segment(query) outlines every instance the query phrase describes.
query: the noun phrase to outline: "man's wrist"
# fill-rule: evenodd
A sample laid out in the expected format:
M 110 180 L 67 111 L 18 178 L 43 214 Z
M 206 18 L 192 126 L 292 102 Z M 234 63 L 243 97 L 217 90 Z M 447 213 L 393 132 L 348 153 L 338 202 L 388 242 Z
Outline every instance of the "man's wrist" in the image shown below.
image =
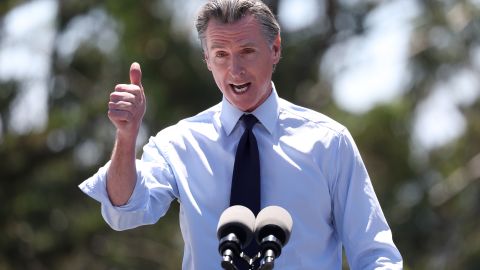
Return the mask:
M 126 145 L 130 145 L 134 147 L 135 147 L 138 134 L 138 130 L 135 132 L 126 132 L 117 129 L 116 134 L 116 138 L 117 144 Z

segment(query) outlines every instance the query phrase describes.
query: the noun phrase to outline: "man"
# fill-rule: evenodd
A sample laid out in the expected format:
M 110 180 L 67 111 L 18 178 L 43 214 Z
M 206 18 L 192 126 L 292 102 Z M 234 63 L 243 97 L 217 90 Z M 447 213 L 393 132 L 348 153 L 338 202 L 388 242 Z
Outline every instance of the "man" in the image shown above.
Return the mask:
M 118 84 L 110 97 L 108 116 L 118 130 L 111 160 L 94 175 L 80 185 L 81 190 L 102 203 L 102 214 L 107 223 L 117 231 L 157 222 L 167 211 L 172 200 L 177 199 L 180 204 L 180 226 L 185 243 L 183 269 L 219 269 L 220 259 L 216 229 L 220 214 L 230 206 L 233 195 L 232 175 L 236 166 L 235 157 L 239 142 L 245 130 L 252 130 L 259 151 L 260 181 L 260 208 L 278 204 L 291 214 L 294 225 L 290 240 L 275 263 L 275 269 L 341 269 L 343 245 L 351 269 L 402 269 L 402 259 L 392 240 L 391 232 L 385 219 L 358 151 L 346 128 L 322 114 L 297 106 L 279 98 L 271 78 L 275 65 L 280 61 L 281 49 L 280 29 L 274 15 L 262 2 L 255 0 L 213 0 L 204 5 L 197 18 L 197 28 L 204 52 L 205 61 L 223 95 L 222 103 L 159 132 L 144 148 L 142 160 L 135 160 L 135 142 L 145 109 L 145 97 L 141 83 L 140 65 L 133 63 L 130 70 L 130 84 Z M 255 115 L 253 127 L 240 118 L 245 114 Z

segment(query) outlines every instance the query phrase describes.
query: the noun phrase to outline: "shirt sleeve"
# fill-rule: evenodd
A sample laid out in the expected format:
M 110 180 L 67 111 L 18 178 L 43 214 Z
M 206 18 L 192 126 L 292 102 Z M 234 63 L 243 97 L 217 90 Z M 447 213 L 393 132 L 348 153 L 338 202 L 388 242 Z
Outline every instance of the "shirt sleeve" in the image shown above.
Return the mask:
M 375 193 L 368 174 L 359 152 L 349 132 L 346 130 L 341 136 L 339 142 L 337 156 L 337 164 L 336 185 L 333 196 L 334 204 L 334 220 L 337 231 L 343 243 L 349 264 L 351 269 L 403 269 L 403 261 L 401 255 L 393 242 L 392 234 L 383 213 Z
M 144 146 L 144 151 L 141 160 L 136 160 L 137 179 L 133 193 L 126 204 L 121 206 L 114 206 L 109 199 L 106 187 L 107 172 L 110 165 L 110 160 L 106 165 L 102 167 L 92 176 L 80 184 L 79 188 L 86 194 L 101 203 L 101 212 L 104 219 L 114 230 L 124 230 L 134 228 L 142 225 L 153 224 L 166 213 L 172 200 L 178 197 L 178 191 L 176 187 L 174 175 L 169 164 L 155 143 L 154 138 L 151 138 L 148 144 Z

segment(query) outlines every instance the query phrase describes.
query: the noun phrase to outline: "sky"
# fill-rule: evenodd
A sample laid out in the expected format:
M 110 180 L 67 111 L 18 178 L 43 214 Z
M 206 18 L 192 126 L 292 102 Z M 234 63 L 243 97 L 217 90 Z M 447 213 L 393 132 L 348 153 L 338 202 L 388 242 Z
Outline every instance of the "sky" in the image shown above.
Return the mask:
M 0 80 L 15 80 L 21 82 L 21 93 L 12 108 L 12 130 L 20 134 L 42 129 L 47 121 L 47 100 L 49 76 L 50 56 L 55 46 L 63 56 L 71 55 L 82 41 L 91 40 L 105 53 L 113 51 L 118 43 L 118 39 L 115 22 L 103 10 L 95 10 L 73 21 L 69 30 L 54 41 L 54 24 L 58 5 L 56 0 L 34 0 L 16 7 L 6 15 L 0 43 Z M 423 14 L 417 0 L 393 0 L 383 2 L 369 14 L 366 22 L 367 32 L 363 35 L 344 40 L 333 45 L 327 52 L 319 68 L 319 73 L 333 78 L 333 96 L 335 101 L 342 109 L 355 114 L 362 114 L 379 104 L 391 102 L 403 94 L 412 75 L 408 60 L 410 52 L 409 47 L 414 29 L 413 21 Z M 466 124 L 459 108 L 478 98 L 480 94 L 480 85 L 478 73 L 480 69 L 480 48 L 471 52 L 473 65 L 477 72 L 467 68 L 458 70 L 453 78 L 448 78 L 434 86 L 432 95 L 422 102 L 415 113 L 415 118 L 413 126 L 414 143 L 425 149 L 432 149 L 454 140 L 463 134 Z M 314 0 L 295 0 L 283 0 L 279 8 L 279 18 L 284 26 L 284 31 L 296 31 L 317 22 L 324 11 L 323 2 Z M 187 33 L 196 41 L 196 37 L 193 27 L 193 19 L 198 8 L 204 1 L 200 0 L 179 0 L 166 2 L 171 10 L 178 11 L 183 4 L 188 8 L 176 13 L 174 27 Z M 355 4 L 356 0 L 342 0 L 348 4 Z M 192 20 L 186 20 L 185 12 Z
M 10 11 L 4 18 L 4 27 L 0 31 L 2 38 L 0 41 L 0 80 L 14 80 L 20 82 L 21 86 L 21 93 L 15 101 L 11 113 L 12 117 L 11 122 L 13 131 L 19 133 L 25 133 L 31 130 L 38 130 L 43 128 L 47 121 L 47 117 L 46 113 L 47 107 L 47 86 L 49 77 L 50 57 L 52 52 L 54 32 L 54 21 L 56 14 L 56 2 L 52 0 L 42 0 L 40 1 L 33 1 L 18 7 Z

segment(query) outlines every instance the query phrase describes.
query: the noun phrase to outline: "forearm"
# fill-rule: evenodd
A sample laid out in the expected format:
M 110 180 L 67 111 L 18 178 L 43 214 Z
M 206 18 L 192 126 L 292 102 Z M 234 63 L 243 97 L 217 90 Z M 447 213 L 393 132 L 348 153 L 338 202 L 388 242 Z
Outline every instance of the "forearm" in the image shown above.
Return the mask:
M 117 132 L 114 148 L 112 153 L 111 162 L 107 175 L 107 190 L 111 203 L 116 206 L 126 205 L 135 187 L 137 175 L 135 161 L 136 158 L 135 143 L 136 138 L 132 137 L 124 136 Z

